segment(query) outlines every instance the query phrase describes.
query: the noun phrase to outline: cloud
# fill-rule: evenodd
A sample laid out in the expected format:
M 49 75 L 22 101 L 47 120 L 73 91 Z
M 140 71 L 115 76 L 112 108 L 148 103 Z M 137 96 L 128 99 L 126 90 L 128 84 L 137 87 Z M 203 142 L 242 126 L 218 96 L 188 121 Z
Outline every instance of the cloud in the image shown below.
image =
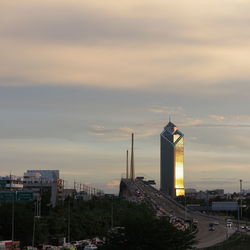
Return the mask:
M 158 0 L 153 3 L 149 1 L 120 1 L 118 6 L 117 2 L 110 0 L 104 4 L 99 1 L 87 0 L 83 2 L 72 2 L 55 0 L 44 2 L 38 2 L 23 0 L 22 3 L 14 0 L 12 4 L 5 0 L 0 11 L 2 21 L 0 25 L 1 41 L 0 45 L 3 49 L 1 53 L 0 85 L 74 85 L 124 89 L 129 88 L 161 92 L 182 93 L 193 93 L 194 87 L 197 93 L 216 94 L 225 95 L 239 89 L 238 85 L 250 78 L 249 70 L 250 60 L 248 46 L 250 39 L 247 25 L 249 18 L 250 5 L 242 1 L 238 3 L 212 0 L 205 4 L 197 0 L 192 0 L 187 3 L 182 3 Z M 228 86 L 231 79 L 238 83 L 231 88 L 225 88 L 224 83 Z M 159 108 L 152 108 L 152 112 L 161 112 Z
M 170 107 L 154 105 L 150 107 L 149 106 L 148 111 L 153 113 L 160 114 L 165 113 L 169 115 L 173 115 L 173 114 L 175 115 L 183 112 L 184 111 L 183 108 L 179 107 Z
M 107 131 L 104 126 L 97 125 L 93 125 L 90 129 L 91 132 L 89 132 L 93 135 L 98 136 L 104 136 Z
M 89 134 L 93 136 L 99 137 L 104 139 L 102 140 L 113 141 L 127 140 L 131 138 L 131 133 L 134 133 L 137 138 L 144 138 L 159 135 L 161 131 L 164 126 L 168 121 L 167 119 L 160 119 L 156 121 L 148 121 L 144 119 L 144 123 L 139 123 L 133 122 L 133 125 L 130 127 L 118 127 L 99 125 L 93 125 L 89 127 Z M 204 122 L 203 120 L 195 119 L 185 116 L 185 117 L 180 116 L 183 118 L 181 118 L 182 122 L 176 122 L 178 128 L 181 129 L 184 127 L 192 127 L 201 126 L 205 123 Z
M 214 119 L 218 121 L 221 121 L 225 119 L 225 117 L 224 116 L 214 115 L 209 115 L 208 117 L 212 119 Z
M 114 188 L 120 185 L 120 181 L 118 180 L 114 180 L 110 182 L 105 185 L 110 188 Z
M 107 140 L 127 140 L 129 137 L 130 139 L 131 134 L 133 131 L 133 129 L 128 127 L 113 128 L 109 127 L 109 128 L 104 126 L 98 125 L 94 125 L 90 127 L 89 130 L 90 135 L 97 136 L 105 136 Z
M 98 125 L 94 125 L 89 128 L 89 134 L 93 136 L 96 136 L 103 137 L 104 140 L 109 141 L 115 141 L 130 140 L 131 136 L 133 132 L 137 138 L 140 138 L 149 137 L 158 133 L 160 132 L 155 128 L 150 127 L 144 124 L 136 124 L 132 127 L 134 128 L 126 127 L 110 127 L 106 126 L 106 127 Z
M 143 2 L 139 0 L 135 1 L 130 0 L 117 2 L 110 0 L 103 3 L 99 1 L 89 0 L 82 2 L 69 2 L 65 0 L 54 0 L 42 3 L 29 0 L 23 0 L 21 5 L 17 0 L 10 4 L 5 0 L 2 5 L 3 10 L 1 14 L 3 20 L 1 34 L 16 38 L 21 37 L 27 40 L 45 41 L 47 40 L 62 43 L 66 41 L 70 41 L 75 43 L 83 43 L 88 41 L 102 43 L 106 41 L 113 43 L 115 39 L 119 42 L 130 40 L 137 42 L 149 42 L 154 41 L 161 43 L 169 42 L 186 44 L 215 43 L 221 43 L 222 37 L 231 37 L 233 32 L 224 31 L 225 28 L 230 28 L 247 38 L 250 38 L 243 32 L 247 27 L 249 4 L 241 2 L 237 4 L 233 2 L 212 0 L 205 5 L 198 0 L 191 0 L 187 3 L 182 3 L 158 0 L 153 3 L 149 1 Z M 219 29 L 224 32 L 216 33 Z M 231 10 L 237 8 L 237 12 Z M 211 35 L 217 33 L 216 37 Z M 230 44 L 230 39 L 226 41 Z
M 250 119 L 250 115 L 244 114 L 232 114 L 230 115 L 223 115 L 225 116 L 217 115 L 210 115 L 208 116 L 209 118 L 217 120 L 217 121 L 221 121 L 225 120 L 233 122 L 238 121 L 249 121 Z
M 201 124 L 197 124 L 197 127 L 206 128 L 250 128 L 250 124 L 215 124 L 203 123 Z
M 199 119 L 192 119 L 188 118 L 187 121 L 183 122 L 183 123 L 181 122 L 180 121 L 179 126 L 186 127 L 201 126 L 204 124 L 204 121 Z
M 228 120 L 229 119 L 233 121 L 236 121 L 234 120 L 239 121 L 249 121 L 250 119 L 250 115 L 238 114 L 236 115 L 232 115 L 228 116 Z
M 6 169 L 17 168 L 52 166 L 65 169 L 72 165 L 71 173 L 86 173 L 85 178 L 98 179 L 95 175 L 105 163 L 105 171 L 113 174 L 110 178 L 116 178 L 120 171 L 117 167 L 122 162 L 120 155 L 125 143 L 119 141 L 129 140 L 132 132 L 139 138 L 138 145 L 146 151 L 138 164 L 141 168 L 151 172 L 158 171 L 151 167 L 159 164 L 159 134 L 168 120 L 168 114 L 172 115 L 173 122 L 186 134 L 186 149 L 197 161 L 190 167 L 215 170 L 224 162 L 223 174 L 228 164 L 230 169 L 249 161 L 249 119 L 249 97 L 250 35 L 248 31 L 250 5 L 249 1 L 220 0 L 203 1 L 199 0 L 180 1 L 160 0 L 150 1 L 132 0 L 111 0 L 103 1 L 95 0 L 73 1 L 62 0 L 40 1 L 25 0 L 19 1 L 2 0 L 0 11 L 1 20 L 0 29 L 1 66 L 0 71 L 0 136 L 4 144 L 1 145 L 3 163 Z M 30 143 L 24 140 L 17 141 L 17 139 L 37 138 L 37 143 Z M 246 164 L 239 170 L 243 173 L 247 172 Z M 108 180 L 98 178 L 105 186 Z M 230 171 L 228 175 L 235 176 L 235 172 Z M 90 148 L 85 146 L 91 144 Z

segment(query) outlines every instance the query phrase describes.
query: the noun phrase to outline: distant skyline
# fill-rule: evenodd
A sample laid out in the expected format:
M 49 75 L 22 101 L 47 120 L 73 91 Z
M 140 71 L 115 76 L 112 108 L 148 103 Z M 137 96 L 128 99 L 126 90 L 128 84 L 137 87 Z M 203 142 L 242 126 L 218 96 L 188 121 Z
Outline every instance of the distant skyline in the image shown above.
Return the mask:
M 239 0 L 208 0 L 169 1 L 165 0 L 114 0 L 100 1 L 96 0 L 74 1 L 59 0 L 39 1 L 25 0 L 19 1 L 2 0 L 0 4 L 0 48 L 1 52 L 0 65 L 0 175 L 12 173 L 18 175 L 29 169 L 59 169 L 63 178 L 73 181 L 75 179 L 98 187 L 110 192 L 118 192 L 121 173 L 125 173 L 126 161 L 126 150 L 130 148 L 130 133 L 135 132 L 135 170 L 137 174 L 145 174 L 159 183 L 160 161 L 160 133 L 170 118 L 185 135 L 185 187 L 199 189 L 224 188 L 226 192 L 239 191 L 239 179 L 243 179 L 243 189 L 250 189 L 250 114 L 249 110 L 250 76 L 249 23 L 250 2 Z

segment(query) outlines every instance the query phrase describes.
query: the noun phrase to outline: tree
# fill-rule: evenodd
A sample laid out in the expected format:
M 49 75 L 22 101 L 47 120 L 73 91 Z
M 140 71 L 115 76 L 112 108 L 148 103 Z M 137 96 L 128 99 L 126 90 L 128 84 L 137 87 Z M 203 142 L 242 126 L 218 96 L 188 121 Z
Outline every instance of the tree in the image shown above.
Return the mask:
M 193 244 L 195 243 L 195 231 L 188 230 L 184 232 L 178 230 L 170 224 L 166 218 L 159 219 L 151 217 L 135 217 L 128 217 L 126 221 L 122 224 L 125 226 L 117 229 L 119 230 L 111 230 L 107 237 L 107 241 L 103 248 L 113 250 L 117 249 L 122 250 L 149 250 L 153 249 L 166 250 L 178 250 L 191 249 Z

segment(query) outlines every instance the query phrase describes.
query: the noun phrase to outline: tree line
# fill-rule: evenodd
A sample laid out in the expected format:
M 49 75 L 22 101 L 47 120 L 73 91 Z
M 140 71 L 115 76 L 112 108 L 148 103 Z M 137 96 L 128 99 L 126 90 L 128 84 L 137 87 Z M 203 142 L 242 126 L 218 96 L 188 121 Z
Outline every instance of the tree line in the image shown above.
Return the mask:
M 125 249 L 129 250 L 166 249 L 173 249 L 177 250 L 191 249 L 195 241 L 195 232 L 190 230 L 185 232 L 179 231 L 169 223 L 167 218 L 160 219 L 155 217 L 154 213 L 144 204 L 137 204 L 116 198 L 99 198 L 88 201 L 76 200 L 70 197 L 54 208 L 48 206 L 46 202 L 42 202 L 41 207 L 41 216 L 35 218 L 35 206 L 33 202 L 15 202 L 15 225 L 14 223 L 15 240 L 20 240 L 23 246 L 31 245 L 34 227 L 34 219 L 35 221 L 35 232 L 34 237 L 36 246 L 46 243 L 48 244 L 59 238 L 65 237 L 70 241 L 87 239 L 95 237 L 106 238 L 106 242 L 102 249 Z M 11 239 L 12 233 L 12 202 L 0 202 L 0 240 L 7 240 Z

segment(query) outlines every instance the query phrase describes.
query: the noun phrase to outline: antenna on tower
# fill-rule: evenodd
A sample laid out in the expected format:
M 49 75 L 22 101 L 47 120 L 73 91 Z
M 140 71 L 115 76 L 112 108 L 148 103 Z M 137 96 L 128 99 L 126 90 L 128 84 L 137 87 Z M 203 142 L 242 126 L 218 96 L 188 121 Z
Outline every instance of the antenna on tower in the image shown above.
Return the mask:
M 132 132 L 132 138 L 131 153 L 131 158 L 130 173 L 130 179 L 134 180 L 134 174 L 135 176 L 134 167 L 134 135 Z
M 128 149 L 126 152 L 126 179 L 128 179 L 129 174 L 128 170 L 129 172 L 128 165 Z

